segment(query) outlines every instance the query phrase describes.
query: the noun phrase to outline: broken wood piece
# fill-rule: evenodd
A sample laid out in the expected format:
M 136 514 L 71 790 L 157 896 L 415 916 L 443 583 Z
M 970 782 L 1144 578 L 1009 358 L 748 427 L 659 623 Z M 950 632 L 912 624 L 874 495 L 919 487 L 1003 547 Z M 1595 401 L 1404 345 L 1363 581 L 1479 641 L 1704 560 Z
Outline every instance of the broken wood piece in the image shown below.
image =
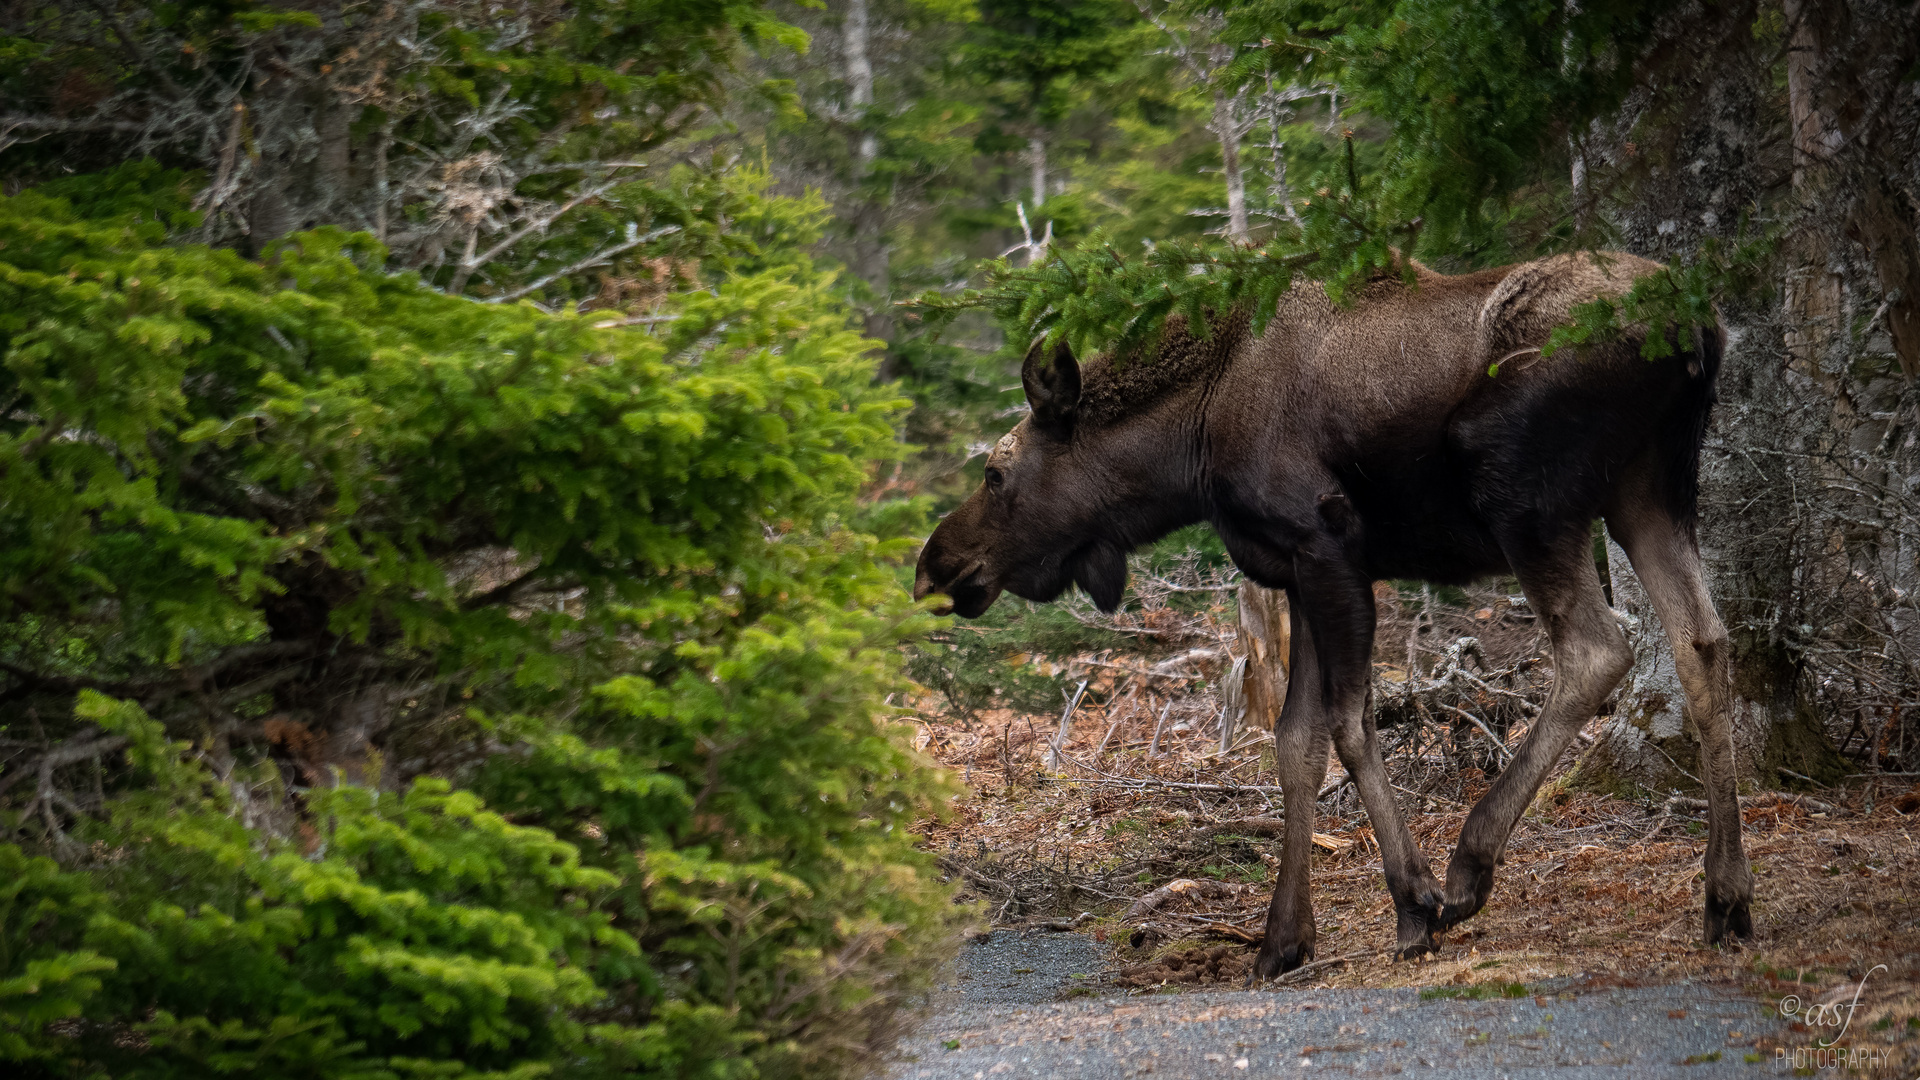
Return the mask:
M 1173 700 L 1170 695 L 1161 712 L 1150 741 L 1148 749 L 1148 757 L 1157 756 L 1160 736 L 1173 704 Z
M 1264 939 L 1264 928 L 1257 932 L 1233 924 L 1216 921 L 1204 921 L 1199 924 L 1202 933 L 1235 941 L 1248 945 L 1259 945 Z
M 1239 793 L 1281 794 L 1281 788 L 1277 785 L 1230 785 L 1164 781 L 1152 778 L 1111 777 L 1104 779 L 1050 776 L 1044 776 L 1037 779 L 1049 782 L 1122 786 L 1143 790 L 1150 788 L 1173 790 Z
M 1092 756 L 1092 760 L 1097 763 L 1115 732 L 1124 720 L 1129 716 L 1138 696 L 1139 690 L 1137 686 L 1120 710 L 1112 710 L 1116 713 Z
M 1802 794 L 1779 792 L 1767 792 L 1757 796 L 1749 796 L 1739 800 L 1742 809 L 1763 804 L 1758 801 L 1770 797 L 1776 802 L 1796 805 L 1810 810 L 1836 815 L 1850 815 L 1852 811 Z M 1697 814 L 1707 812 L 1710 804 L 1706 799 L 1675 795 L 1666 800 L 1661 810 L 1666 813 L 1686 812 Z
M 1193 898 L 1213 898 L 1230 895 L 1234 892 L 1230 885 L 1216 880 L 1179 878 L 1143 895 L 1132 904 L 1123 919 L 1133 921 L 1143 918 L 1173 898 L 1180 896 L 1189 896 Z
M 1269 837 L 1281 835 L 1285 822 L 1284 817 L 1276 816 L 1264 816 L 1223 821 L 1206 827 L 1205 832 L 1209 835 L 1231 834 Z
M 1034 929 L 1039 929 L 1058 932 L 1073 931 L 1096 917 L 1090 912 L 1083 912 L 1072 919 L 1056 919 L 1046 920 L 1035 925 Z

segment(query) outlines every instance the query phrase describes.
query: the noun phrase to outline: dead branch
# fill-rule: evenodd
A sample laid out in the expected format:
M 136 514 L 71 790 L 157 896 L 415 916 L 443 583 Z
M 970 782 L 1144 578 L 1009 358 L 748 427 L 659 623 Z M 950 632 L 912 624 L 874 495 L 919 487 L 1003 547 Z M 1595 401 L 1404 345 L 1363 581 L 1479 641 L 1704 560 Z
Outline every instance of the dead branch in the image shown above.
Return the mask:
M 1209 825 L 1202 830 L 1205 835 L 1213 836 L 1226 835 L 1240 835 L 1272 837 L 1282 835 L 1286 820 L 1281 816 L 1262 816 L 1258 817 L 1234 819 Z
M 1268 985 L 1285 985 L 1305 981 L 1308 976 L 1332 967 L 1343 966 L 1356 961 L 1369 958 L 1375 954 L 1369 950 L 1363 950 L 1324 960 L 1312 962 L 1269 981 Z
M 51 789 L 51 777 L 55 769 L 80 762 L 122 749 L 131 742 L 125 736 L 109 736 L 76 741 L 71 739 L 49 750 L 37 759 L 27 763 L 0 780 L 0 794 L 4 794 L 15 782 L 28 775 L 39 776 L 41 790 L 36 793 L 36 801 L 46 798 Z
M 1209 879 L 1197 879 L 1181 878 L 1170 882 L 1143 895 L 1133 903 L 1123 917 L 1124 921 L 1135 922 L 1145 917 L 1167 902 L 1179 896 L 1190 896 L 1194 898 L 1218 898 L 1234 895 L 1234 889 L 1225 883 Z

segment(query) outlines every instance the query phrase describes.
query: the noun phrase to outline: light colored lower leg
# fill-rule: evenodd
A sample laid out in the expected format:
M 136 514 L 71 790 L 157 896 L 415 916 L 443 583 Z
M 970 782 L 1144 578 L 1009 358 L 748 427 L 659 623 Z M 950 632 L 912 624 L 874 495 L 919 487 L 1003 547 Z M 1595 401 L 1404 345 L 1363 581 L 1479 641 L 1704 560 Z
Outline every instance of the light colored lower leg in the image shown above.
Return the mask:
M 1710 937 L 1717 933 L 1712 926 L 1712 904 L 1739 905 L 1742 920 L 1753 890 L 1751 871 L 1743 852 L 1731 718 L 1730 640 L 1705 588 L 1703 570 L 1694 539 L 1684 527 L 1651 513 L 1623 521 L 1614 531 L 1648 593 L 1666 633 L 1687 699 L 1687 713 L 1700 737 L 1702 777 L 1708 793 L 1709 840 L 1705 863 L 1708 877 Z M 1747 930 L 1735 928 L 1744 937 Z

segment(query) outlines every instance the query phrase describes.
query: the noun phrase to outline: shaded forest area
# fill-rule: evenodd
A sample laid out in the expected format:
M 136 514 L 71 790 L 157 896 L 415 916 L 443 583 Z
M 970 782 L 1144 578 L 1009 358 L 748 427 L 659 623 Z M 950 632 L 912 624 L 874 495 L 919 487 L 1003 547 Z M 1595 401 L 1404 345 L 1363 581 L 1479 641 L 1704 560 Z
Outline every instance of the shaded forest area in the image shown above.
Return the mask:
M 1414 258 L 1449 273 L 1589 247 L 1631 251 L 1669 266 L 1516 362 L 1567 362 L 1621 325 L 1724 321 L 1730 339 L 1702 469 L 1701 546 L 1734 643 L 1740 762 L 1758 854 L 1867 882 L 1910 872 L 1920 705 L 1920 13 L 1895 3 L 1020 0 L 569 0 L 526 3 L 57 0 L 0 4 L 0 1059 L 18 1076 L 858 1076 L 889 1052 L 963 923 L 1127 910 L 1173 880 L 1223 883 L 1124 920 L 1154 943 L 1246 924 L 1266 868 L 1254 847 L 1139 850 L 1124 828 L 1055 871 L 1038 828 L 1125 816 L 1231 838 L 1267 835 L 1257 792 L 1160 807 L 1138 797 L 1180 783 L 1259 787 L 1261 734 L 1285 689 L 1283 602 L 1237 579 L 1211 535 L 1187 531 L 1140 555 L 1122 614 L 1005 602 L 978 624 L 936 620 L 906 596 L 912 556 L 936 517 L 980 481 L 983 453 L 1022 411 L 1017 359 L 1044 332 L 1090 353 L 1149 344 L 1170 314 L 1203 321 L 1318 282 L 1335 294 Z M 1552 666 L 1514 585 L 1465 590 L 1383 582 L 1374 696 L 1394 775 L 1444 832 L 1537 710 Z M 1594 559 L 1636 651 L 1634 671 L 1554 782 L 1538 853 L 1597 876 L 1570 836 L 1632 849 L 1628 904 L 1679 904 L 1697 767 L 1670 653 L 1622 554 L 1597 533 Z M 1862 886 L 1859 927 L 1803 889 L 1769 915 L 1876 943 L 1911 940 L 1912 900 Z M 1365 860 L 1356 803 L 1334 782 L 1329 856 Z M 1071 805 L 1033 797 L 1084 779 Z M 1346 929 L 1378 946 L 1372 912 Z

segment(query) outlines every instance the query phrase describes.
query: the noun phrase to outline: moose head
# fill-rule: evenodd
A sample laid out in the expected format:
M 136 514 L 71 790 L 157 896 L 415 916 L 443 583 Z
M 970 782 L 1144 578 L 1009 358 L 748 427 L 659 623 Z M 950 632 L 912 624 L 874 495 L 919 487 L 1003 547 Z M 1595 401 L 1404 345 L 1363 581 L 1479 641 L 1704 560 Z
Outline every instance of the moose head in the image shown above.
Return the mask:
M 1196 518 L 1181 465 L 1193 455 L 1170 453 L 1168 426 L 1150 418 L 1176 401 L 1143 401 L 1102 360 L 1089 365 L 1086 375 L 1066 344 L 1048 346 L 1043 338 L 1031 347 L 1022 365 L 1022 384 L 1032 412 L 995 444 L 987 458 L 982 486 L 939 524 L 918 559 L 914 597 L 940 593 L 951 599 L 950 610 L 966 618 L 979 617 L 1005 590 L 1034 601 L 1050 601 L 1076 583 L 1106 612 L 1118 608 L 1127 581 L 1126 552 Z

